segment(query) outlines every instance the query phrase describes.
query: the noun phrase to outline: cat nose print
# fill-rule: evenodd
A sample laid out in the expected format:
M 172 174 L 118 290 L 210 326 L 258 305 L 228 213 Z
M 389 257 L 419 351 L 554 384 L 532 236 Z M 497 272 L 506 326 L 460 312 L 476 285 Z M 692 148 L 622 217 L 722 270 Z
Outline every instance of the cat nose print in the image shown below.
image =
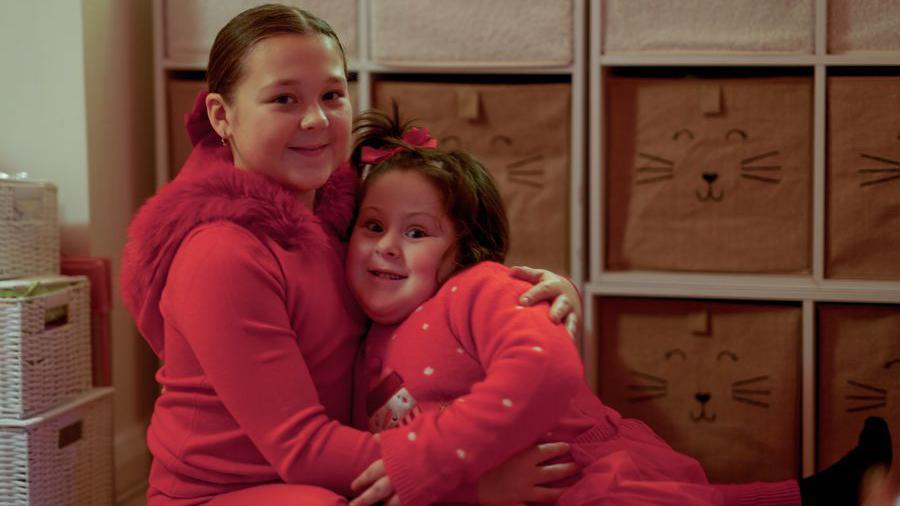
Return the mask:
M 708 183 L 712 183 L 716 181 L 718 177 L 718 174 L 714 172 L 704 172 L 702 175 L 702 179 Z
M 699 392 L 695 394 L 695 398 L 702 404 L 706 403 L 710 400 L 711 396 L 709 393 L 704 393 Z

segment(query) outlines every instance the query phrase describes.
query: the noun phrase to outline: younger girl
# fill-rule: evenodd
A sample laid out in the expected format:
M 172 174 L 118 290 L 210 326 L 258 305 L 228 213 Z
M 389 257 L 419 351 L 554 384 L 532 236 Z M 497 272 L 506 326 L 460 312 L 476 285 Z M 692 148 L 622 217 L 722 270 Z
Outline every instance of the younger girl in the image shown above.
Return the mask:
M 623 418 L 594 396 L 582 376 L 582 363 L 567 332 L 551 324 L 542 309 L 517 305 L 517 294 L 525 287 L 509 277 L 507 268 L 501 265 L 507 248 L 507 222 L 498 192 L 484 168 L 467 154 L 439 152 L 425 130 L 400 127 L 396 121 L 377 114 L 365 116 L 353 162 L 368 165 L 362 200 L 350 242 L 346 272 L 352 291 L 374 323 L 364 344 L 365 358 L 357 375 L 356 419 L 362 418 L 373 431 L 400 427 L 380 433 L 381 458 L 353 483 L 357 490 L 372 485 L 351 504 L 364 505 L 388 498 L 388 504 L 423 505 L 437 501 L 459 484 L 468 482 L 522 448 L 541 441 L 555 440 L 571 442 L 573 459 L 583 467 L 583 476 L 559 499 L 561 504 L 661 504 L 684 505 L 752 504 L 857 504 L 859 478 L 870 464 L 890 464 L 890 437 L 883 421 L 868 421 L 858 448 L 833 467 L 806 480 L 738 485 L 710 485 L 698 461 L 674 451 L 642 422 Z

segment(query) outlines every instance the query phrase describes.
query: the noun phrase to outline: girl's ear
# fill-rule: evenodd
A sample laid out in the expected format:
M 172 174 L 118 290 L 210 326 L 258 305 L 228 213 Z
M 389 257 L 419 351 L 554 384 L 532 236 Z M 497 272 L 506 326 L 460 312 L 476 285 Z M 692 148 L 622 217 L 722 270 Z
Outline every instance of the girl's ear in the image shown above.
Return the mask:
M 228 107 L 222 95 L 218 93 L 209 93 L 205 100 L 206 108 L 209 121 L 213 128 L 222 139 L 226 141 L 229 139 L 229 115 Z

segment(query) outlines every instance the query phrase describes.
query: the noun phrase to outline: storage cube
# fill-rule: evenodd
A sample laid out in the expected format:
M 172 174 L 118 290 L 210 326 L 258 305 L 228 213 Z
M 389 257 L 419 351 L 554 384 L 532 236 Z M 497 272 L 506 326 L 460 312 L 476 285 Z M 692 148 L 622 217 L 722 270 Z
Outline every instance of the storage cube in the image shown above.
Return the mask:
M 822 304 L 818 309 L 818 400 L 817 465 L 819 469 L 828 467 L 857 445 L 858 436 L 868 416 L 882 416 L 894 430 L 894 456 L 900 451 L 900 441 L 895 432 L 900 423 L 900 305 L 886 305 Z
M 625 77 L 616 74 L 607 80 L 606 199 L 607 203 L 606 262 L 609 270 L 660 270 L 802 274 L 809 271 L 811 226 L 811 81 L 808 77 L 712 78 Z
M 826 275 L 833 278 L 858 278 L 876 280 L 900 280 L 900 263 L 897 256 L 900 251 L 900 116 L 897 112 L 900 101 L 900 77 L 831 77 L 828 81 L 828 110 Z
M 170 59 L 192 61 L 207 61 L 210 49 L 217 34 L 233 17 L 246 9 L 271 2 L 264 0 L 164 0 L 163 15 L 165 26 L 165 56 Z M 349 60 L 356 61 L 358 53 L 357 22 L 357 0 L 283 0 L 278 2 L 306 10 L 325 20 L 337 33 Z
M 626 416 L 639 419 L 647 423 L 673 448 L 699 460 L 711 481 L 724 483 L 783 480 L 797 477 L 800 465 L 800 369 L 801 309 L 795 305 L 614 298 L 604 298 L 597 301 L 597 320 L 599 324 L 599 398 Z
M 59 274 L 59 234 L 57 210 L 57 188 L 53 183 L 0 179 L 0 250 L 0 280 L 5 279 L 44 275 Z
M 0 419 L 0 504 L 15 506 L 39 505 L 80 506 L 95 506 L 112 505 L 114 501 L 112 449 L 112 388 L 94 390 L 69 403 L 26 420 L 14 420 Z
M 474 155 L 492 174 L 500 190 L 510 222 L 511 247 L 506 261 L 510 265 L 529 265 L 549 269 L 561 274 L 569 273 L 570 84 L 478 84 L 382 81 L 374 84 L 374 107 L 390 112 L 392 99 L 398 104 L 401 117 L 405 120 L 415 119 L 419 125 L 427 127 L 444 150 L 461 149 Z
M 828 0 L 828 52 L 833 53 L 844 53 L 862 51 L 900 51 L 900 32 L 897 28 L 897 21 L 900 17 L 900 0 Z
M 379 63 L 393 64 L 438 65 L 487 65 L 496 66 L 509 65 L 522 66 L 567 65 L 573 61 L 573 0 L 492 0 L 488 2 L 480 0 L 372 0 L 372 37 L 373 59 Z
M 91 388 L 92 380 L 88 282 L 86 277 L 61 277 L 43 278 L 39 281 L 28 279 L 0 282 L 0 418 L 28 418 L 68 400 Z
M 814 53 L 815 4 L 814 0 L 731 0 L 724 2 L 713 0 L 601 0 L 603 4 L 601 15 L 603 22 L 602 41 L 604 53 L 659 52 L 703 53 L 707 52 L 730 53 Z

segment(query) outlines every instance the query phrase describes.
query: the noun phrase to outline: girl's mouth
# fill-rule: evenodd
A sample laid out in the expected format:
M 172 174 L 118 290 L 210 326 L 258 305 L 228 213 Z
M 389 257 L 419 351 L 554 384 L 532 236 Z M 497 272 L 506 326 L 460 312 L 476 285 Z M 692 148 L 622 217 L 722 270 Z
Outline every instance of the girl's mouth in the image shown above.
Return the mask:
M 323 153 L 328 145 L 326 144 L 319 145 L 302 147 L 290 147 L 291 150 L 301 155 L 306 156 L 316 156 Z
M 392 273 L 384 271 L 374 270 L 369 270 L 370 274 L 380 279 L 395 281 L 406 279 L 407 276 Z

